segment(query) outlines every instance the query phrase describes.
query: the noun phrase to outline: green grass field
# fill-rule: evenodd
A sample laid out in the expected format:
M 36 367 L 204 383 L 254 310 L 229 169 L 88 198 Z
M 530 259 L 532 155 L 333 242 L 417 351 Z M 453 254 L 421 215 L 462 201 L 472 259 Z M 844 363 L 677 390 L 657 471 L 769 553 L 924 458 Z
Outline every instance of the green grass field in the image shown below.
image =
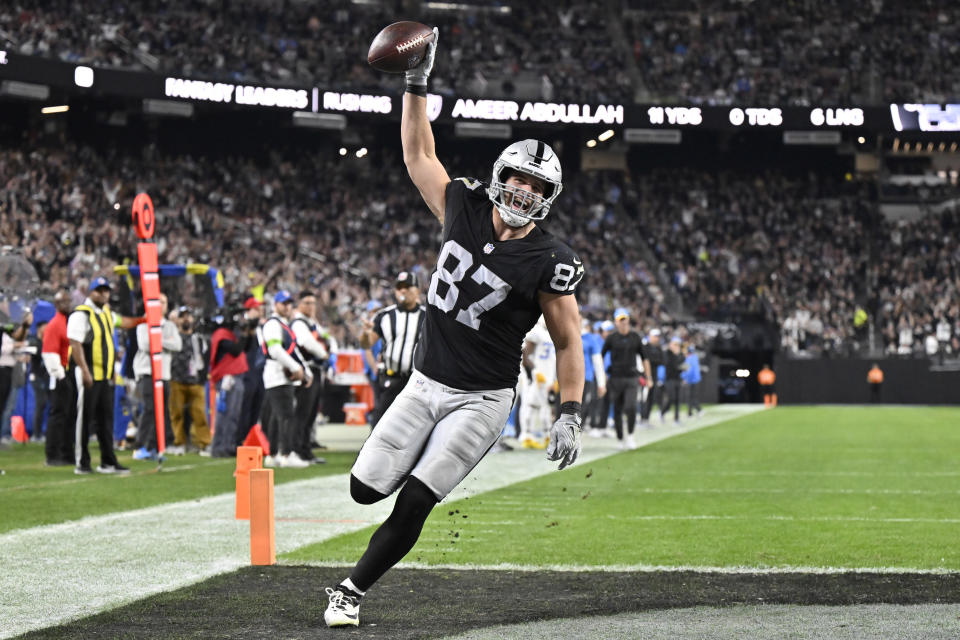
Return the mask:
M 160 472 L 155 462 L 131 460 L 131 452 L 118 452 L 119 461 L 132 469 L 129 476 L 74 475 L 72 466 L 60 467 L 44 467 L 44 445 L 35 443 L 13 444 L 10 449 L 0 451 L 0 468 L 6 472 L 0 479 L 0 533 L 12 530 L 73 520 L 83 517 L 129 510 L 234 491 L 235 483 L 232 473 L 236 463 L 234 459 L 204 458 L 194 455 L 167 458 Z M 286 469 L 275 477 L 277 483 L 347 472 L 356 456 L 355 452 L 331 452 L 324 455 L 328 464 L 315 465 L 305 469 Z M 98 464 L 99 456 L 96 445 L 91 446 L 94 467 Z
M 427 522 L 422 537 L 406 561 L 428 564 L 629 566 L 906 568 L 960 570 L 960 434 L 960 410 L 949 408 L 799 408 L 781 407 L 591 463 L 465 500 L 439 505 Z M 281 560 L 287 563 L 353 562 L 360 556 L 372 532 L 372 527 L 287 553 Z
M 947 408 L 780 408 L 571 468 L 466 500 L 439 505 L 428 521 L 420 541 L 407 560 L 428 564 L 609 565 L 865 567 L 960 569 L 960 549 L 954 544 L 960 533 L 960 410 Z M 233 491 L 232 460 L 172 457 L 158 474 L 155 463 L 131 461 L 123 452 L 120 459 L 134 469 L 130 476 L 74 476 L 70 467 L 44 468 L 42 445 L 27 444 L 0 451 L 0 514 L 0 532 Z M 286 554 L 283 562 L 352 562 L 364 550 L 372 527 Z M 277 474 L 277 483 L 348 472 L 355 453 L 330 451 L 327 464 Z
M 745 415 L 682 435 L 660 424 L 654 433 L 670 436 L 631 452 L 612 452 L 610 440 L 585 439 L 585 459 L 561 473 L 544 464 L 542 450 L 492 454 L 478 471 L 473 497 L 442 503 L 431 513 L 419 542 L 400 567 L 388 572 L 365 599 L 364 625 L 356 638 L 436 638 L 502 623 L 521 625 L 483 637 L 553 637 L 535 621 L 563 618 L 591 619 L 604 631 L 604 615 L 686 607 L 768 603 L 836 605 L 875 603 L 910 605 L 960 602 L 960 408 L 784 407 Z M 342 631 L 323 628 L 324 586 L 336 583 L 362 553 L 387 504 L 367 507 L 350 502 L 346 477 L 356 453 L 346 449 L 325 453 L 329 463 L 303 470 L 279 469 L 275 483 L 306 480 L 277 490 L 277 542 L 286 552 L 275 567 L 246 567 L 247 524 L 232 519 L 233 461 L 186 457 L 170 459 L 159 474 L 154 463 L 120 459 L 134 468 L 131 476 L 74 476 L 71 468 L 44 468 L 42 446 L 30 444 L 0 451 L 0 554 L 9 570 L 0 581 L 0 639 L 35 629 L 26 637 L 179 638 L 342 637 Z M 894 624 L 890 637 L 957 637 L 955 616 L 939 613 L 912 635 Z M 772 623 L 770 637 L 783 637 L 793 629 Z M 640 637 L 637 625 L 607 637 Z M 46 598 L 51 584 L 57 585 L 57 599 Z M 351 431 L 353 447 L 365 432 Z M 161 510 L 125 511 L 166 504 Z M 454 588 L 457 598 L 436 598 Z M 87 542 L 74 548 L 70 535 Z M 54 529 L 31 528 L 64 522 Z

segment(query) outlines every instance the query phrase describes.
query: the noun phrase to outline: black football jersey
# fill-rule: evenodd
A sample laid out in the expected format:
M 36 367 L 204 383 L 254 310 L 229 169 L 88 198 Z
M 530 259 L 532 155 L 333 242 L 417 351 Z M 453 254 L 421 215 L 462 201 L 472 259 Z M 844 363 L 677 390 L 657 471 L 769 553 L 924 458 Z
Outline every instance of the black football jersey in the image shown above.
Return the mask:
M 573 295 L 585 272 L 581 261 L 572 249 L 537 226 L 525 237 L 501 242 L 495 239 L 492 217 L 492 206 L 483 183 L 467 178 L 459 178 L 447 184 L 442 244 L 427 292 L 426 315 L 415 358 L 416 367 L 426 375 L 450 387 L 466 390 L 513 388 L 518 380 L 523 340 L 542 314 L 537 296 L 540 291 L 563 295 Z

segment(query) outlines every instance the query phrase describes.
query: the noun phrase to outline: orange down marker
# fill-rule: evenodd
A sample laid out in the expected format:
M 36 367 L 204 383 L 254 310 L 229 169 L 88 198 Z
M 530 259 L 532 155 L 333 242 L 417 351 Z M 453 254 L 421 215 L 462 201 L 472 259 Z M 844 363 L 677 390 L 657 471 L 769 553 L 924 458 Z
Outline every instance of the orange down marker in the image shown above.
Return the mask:
M 251 565 L 272 565 L 276 564 L 275 545 L 274 508 L 274 478 L 273 469 L 254 469 L 249 472 L 250 484 L 250 521 Z
M 235 500 L 235 519 L 250 520 L 250 471 L 262 468 L 263 453 L 261 447 L 241 446 L 237 448 L 237 464 L 235 476 L 236 491 Z

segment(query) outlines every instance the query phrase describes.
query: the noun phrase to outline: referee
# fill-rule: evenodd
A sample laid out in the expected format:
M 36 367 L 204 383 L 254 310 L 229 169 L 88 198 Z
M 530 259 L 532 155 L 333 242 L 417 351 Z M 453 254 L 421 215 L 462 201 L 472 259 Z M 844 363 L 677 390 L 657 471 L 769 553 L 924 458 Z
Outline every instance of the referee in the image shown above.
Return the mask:
M 366 320 L 360 339 L 361 348 L 369 348 L 379 340 L 383 340 L 381 354 L 383 368 L 378 376 L 379 392 L 371 420 L 371 428 L 375 426 L 405 385 L 412 371 L 414 349 L 419 337 L 424 315 L 419 299 L 420 293 L 416 277 L 413 273 L 405 271 L 399 274 L 395 283 L 395 296 L 398 304 L 386 307 L 377 314 L 372 321 Z

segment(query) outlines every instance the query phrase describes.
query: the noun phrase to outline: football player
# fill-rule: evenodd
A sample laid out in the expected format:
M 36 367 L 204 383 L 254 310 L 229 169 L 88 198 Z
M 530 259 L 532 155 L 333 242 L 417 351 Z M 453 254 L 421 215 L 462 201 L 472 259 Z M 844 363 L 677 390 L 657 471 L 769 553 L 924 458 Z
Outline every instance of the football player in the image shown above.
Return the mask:
M 518 391 L 521 397 L 518 420 L 520 429 L 518 439 L 524 448 L 545 449 L 544 439 L 546 432 L 553 420 L 553 412 L 550 400 L 550 394 L 556 383 L 556 366 L 555 349 L 542 317 L 525 338 L 523 352 L 525 368 L 529 368 L 529 377 Z M 521 378 L 526 378 L 526 373 Z
M 460 483 L 497 441 L 513 405 L 524 337 L 542 314 L 555 347 L 562 413 L 550 429 L 547 459 L 560 461 L 560 470 L 573 463 L 580 453 L 581 396 L 584 384 L 584 366 L 578 305 L 573 294 L 585 273 L 581 261 L 569 247 L 536 225 L 547 216 L 562 188 L 560 162 L 551 147 L 535 139 L 510 144 L 495 161 L 489 186 L 468 177 L 451 180 L 436 155 L 434 140 L 426 110 L 427 82 L 436 50 L 435 38 L 419 66 L 407 72 L 401 124 L 401 139 L 406 169 L 426 204 L 442 225 L 442 243 L 427 293 L 426 315 L 411 377 L 363 447 L 351 471 L 351 497 L 360 504 L 373 504 L 400 489 L 392 513 L 373 535 L 366 550 L 346 580 L 326 592 L 330 600 L 324 616 L 327 626 L 358 626 L 360 597 L 413 547 L 432 508 Z

